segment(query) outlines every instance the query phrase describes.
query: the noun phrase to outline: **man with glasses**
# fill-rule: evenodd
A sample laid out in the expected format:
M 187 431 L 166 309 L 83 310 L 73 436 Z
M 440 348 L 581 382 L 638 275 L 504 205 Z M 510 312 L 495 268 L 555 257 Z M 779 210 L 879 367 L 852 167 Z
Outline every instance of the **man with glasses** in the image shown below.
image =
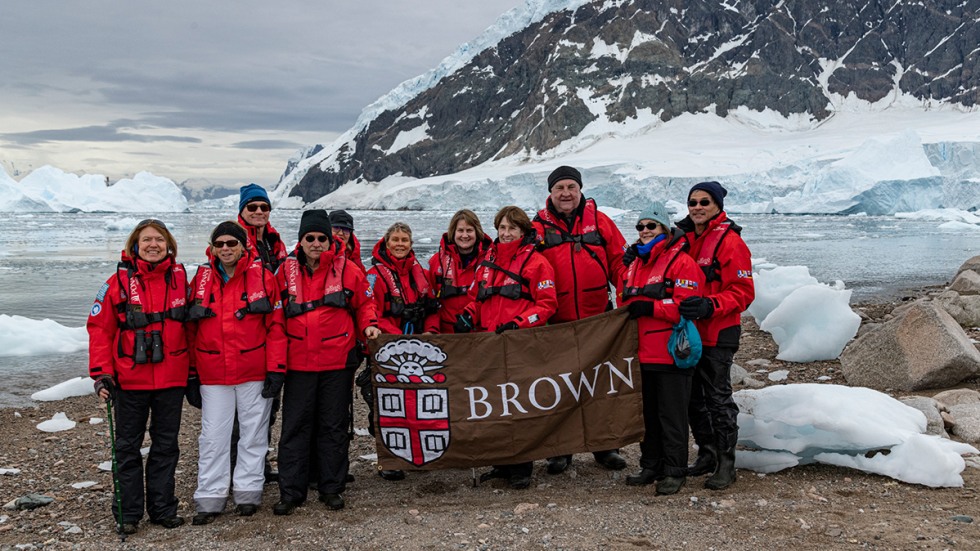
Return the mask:
M 689 467 L 689 476 L 713 473 L 704 484 L 707 489 L 722 490 L 735 482 L 735 447 L 738 437 L 737 415 L 738 408 L 733 399 L 730 372 L 734 355 L 739 346 L 741 314 L 755 298 L 750 250 L 740 236 L 741 228 L 726 216 L 723 200 L 728 191 L 716 181 L 694 184 L 688 195 L 688 216 L 675 225 L 685 232 L 691 247 L 689 252 L 705 275 L 706 283 L 702 297 L 686 297 L 678 307 L 682 317 L 695 320 L 703 343 L 702 356 L 695 369 L 689 408 L 689 420 L 695 440 L 699 448 L 697 461 Z
M 269 222 L 271 210 L 271 203 L 265 189 L 254 182 L 240 188 L 239 214 L 238 221 L 246 230 L 248 234 L 248 248 L 256 257 L 261 259 L 264 265 L 274 272 L 287 255 L 287 249 L 279 234 Z

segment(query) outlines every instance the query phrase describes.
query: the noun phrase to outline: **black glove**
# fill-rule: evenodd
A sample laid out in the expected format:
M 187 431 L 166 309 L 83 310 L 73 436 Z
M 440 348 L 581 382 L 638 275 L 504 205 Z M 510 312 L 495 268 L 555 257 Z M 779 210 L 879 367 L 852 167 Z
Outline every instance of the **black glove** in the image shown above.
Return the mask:
M 711 317 L 714 311 L 714 305 L 711 300 L 701 297 L 687 297 L 679 304 L 678 309 L 681 316 L 691 320 L 704 319 Z
M 278 396 L 285 382 L 285 374 L 278 372 L 267 372 L 262 388 L 261 395 L 263 398 L 270 399 Z
M 454 325 L 454 333 L 470 333 L 473 329 L 474 321 L 469 312 L 464 312 L 457 315 Z
M 195 408 L 200 409 L 202 408 L 202 404 L 201 383 L 199 377 L 193 376 L 188 378 L 187 384 L 185 388 L 185 397 L 188 404 Z
M 97 396 L 103 388 L 108 391 L 108 399 L 110 400 L 114 399 L 115 391 L 115 384 L 113 378 L 109 375 L 100 375 L 94 382 L 94 389 Z
M 636 300 L 628 304 L 627 307 L 629 314 L 629 319 L 635 319 L 646 316 L 652 316 L 654 311 L 654 302 L 648 301 Z
M 517 323 L 513 321 L 508 322 L 497 326 L 495 333 L 499 335 L 505 332 L 505 331 L 518 329 L 519 327 Z
M 628 267 L 635 260 L 637 256 L 636 246 L 635 244 L 628 247 L 624 252 L 622 260 L 624 266 Z

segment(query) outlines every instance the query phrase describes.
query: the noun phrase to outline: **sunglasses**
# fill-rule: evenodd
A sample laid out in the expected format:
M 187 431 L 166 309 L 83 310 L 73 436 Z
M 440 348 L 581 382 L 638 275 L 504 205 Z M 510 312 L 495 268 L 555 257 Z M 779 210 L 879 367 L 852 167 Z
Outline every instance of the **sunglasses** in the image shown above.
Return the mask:
M 694 199 L 688 201 L 688 207 L 695 207 L 699 205 L 703 207 L 707 207 L 711 204 L 711 200 L 707 198 L 703 198 L 699 201 Z
M 304 239 L 307 243 L 312 243 L 316 241 L 320 243 L 323 243 L 327 241 L 328 237 L 324 235 L 316 236 L 310 235 L 306 235 Z
M 232 249 L 240 245 L 240 241 L 236 239 L 231 239 L 223 241 L 218 240 L 213 242 L 212 245 L 215 249 L 219 249 L 227 247 Z
M 658 224 L 654 222 L 649 222 L 645 224 L 638 223 L 635 227 L 638 232 L 645 229 L 653 231 L 658 228 Z
M 246 205 L 246 209 L 250 212 L 256 212 L 257 210 L 263 212 L 268 212 L 271 210 L 271 206 L 265 203 L 258 202 L 260 203 L 253 203 Z

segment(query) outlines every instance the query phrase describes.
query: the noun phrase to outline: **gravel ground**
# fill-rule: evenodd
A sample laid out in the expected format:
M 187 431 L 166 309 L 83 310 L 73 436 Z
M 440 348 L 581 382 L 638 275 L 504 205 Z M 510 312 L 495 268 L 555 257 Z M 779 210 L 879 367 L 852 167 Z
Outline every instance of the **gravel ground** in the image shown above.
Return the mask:
M 292 548 L 297 549 L 709 549 L 980 549 L 980 468 L 966 468 L 963 488 L 933 489 L 832 466 L 804 466 L 765 476 L 742 470 L 734 487 L 718 492 L 703 489 L 703 478 L 691 478 L 676 496 L 656 497 L 652 487 L 626 487 L 623 478 L 637 467 L 640 452 L 636 443 L 623 450 L 631 466 L 624 472 L 610 472 L 597 466 L 589 454 L 576 454 L 572 469 L 559 476 L 546 475 L 543 462 L 538 461 L 531 489 L 515 492 L 499 479 L 474 488 L 471 470 L 412 472 L 402 482 L 387 482 L 378 477 L 371 462 L 358 457 L 375 452 L 372 438 L 356 436 L 352 446 L 352 473 L 356 478 L 346 492 L 347 508 L 330 512 L 310 494 L 310 501 L 289 517 L 275 517 L 270 510 L 279 497 L 276 485 L 268 485 L 260 513 L 245 519 L 228 512 L 206 527 L 186 526 L 171 530 L 141 522 L 140 531 L 121 544 L 108 510 L 112 496 L 111 475 L 96 466 L 109 458 L 106 424 L 88 425 L 88 418 L 105 416 L 105 408 L 92 396 L 38 404 L 36 409 L 0 409 L 0 469 L 20 468 L 20 474 L 0 475 L 0 498 L 4 503 L 31 492 L 55 497 L 53 504 L 31 511 L 0 510 L 0 549 L 92 549 L 110 547 L 140 549 Z M 750 371 L 789 369 L 788 383 L 817 382 L 818 376 L 830 376 L 826 383 L 845 384 L 836 361 L 793 365 L 775 360 L 776 345 L 747 320 L 736 362 Z M 185 407 L 177 481 L 180 513 L 190 521 L 196 476 L 197 441 L 200 425 L 199 410 Z M 59 412 L 80 423 L 72 430 L 50 434 L 37 431 L 36 424 Z M 895 304 L 879 303 L 860 306 L 870 318 L 879 318 Z M 358 399 L 356 426 L 366 426 L 365 410 Z M 72 483 L 94 480 L 95 486 L 75 490 Z M 980 390 L 980 381 L 972 380 L 961 386 Z M 755 378 L 775 385 L 761 372 Z

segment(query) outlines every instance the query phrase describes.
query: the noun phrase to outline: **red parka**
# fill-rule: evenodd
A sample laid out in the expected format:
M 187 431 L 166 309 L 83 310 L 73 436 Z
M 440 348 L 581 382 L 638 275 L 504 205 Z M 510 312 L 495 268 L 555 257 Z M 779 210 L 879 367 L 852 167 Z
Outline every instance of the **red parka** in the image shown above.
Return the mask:
M 232 385 L 263 380 L 267 372 L 286 372 L 286 341 L 279 289 L 274 276 L 261 262 L 246 251 L 236 265 L 234 274 L 225 283 L 218 269 L 219 261 L 215 260 L 199 268 L 191 283 L 191 306 L 189 312 L 188 333 L 193 344 L 193 364 L 203 385 Z
M 543 255 L 535 250 L 535 236 L 528 236 L 523 240 L 516 240 L 504 245 L 495 240 L 478 268 L 469 295 L 472 301 L 466 308 L 473 318 L 476 331 L 492 331 L 501 325 L 513 321 L 520 329 L 544 325 L 553 315 L 558 306 L 553 269 Z M 515 279 L 512 275 L 517 275 L 520 279 Z
M 186 316 L 188 287 L 184 268 L 169 257 L 154 265 L 140 259 L 132 259 L 124 252 L 117 272 L 106 281 L 100 289 L 89 315 L 86 326 L 89 334 L 89 372 L 92 379 L 106 374 L 112 376 L 123 390 L 155 390 L 186 386 L 190 360 L 184 320 Z M 147 359 L 152 355 L 151 334 L 159 330 L 163 361 L 135 364 L 135 346 L 138 329 L 145 336 Z
M 361 259 L 361 244 L 355 235 L 352 232 L 349 237 L 348 245 L 344 248 L 346 258 L 353 264 L 359 268 L 362 272 L 366 273 L 366 269 Z
M 628 304 L 635 301 L 653 302 L 653 315 L 638 317 L 639 339 L 639 356 L 642 364 L 673 364 L 674 360 L 668 350 L 668 342 L 673 328 L 680 320 L 678 305 L 683 299 L 692 296 L 700 296 L 705 276 L 686 252 L 688 245 L 683 232 L 655 244 L 648 255 L 638 256 L 627 269 L 623 283 L 623 303 Z
M 287 370 L 310 372 L 355 368 L 360 359 L 354 350 L 366 327 L 379 326 L 371 291 L 363 273 L 341 253 L 339 244 L 334 243 L 334 247 L 322 253 L 318 267 L 312 271 L 306 264 L 305 256 L 299 246 L 285 260 L 276 274 L 277 284 L 282 291 L 287 343 Z
M 740 314 L 747 309 L 755 297 L 750 250 L 740 236 L 741 228 L 728 219 L 723 211 L 708 223 L 706 230 L 700 235 L 695 235 L 693 222 L 687 217 L 676 225 L 684 231 L 691 246 L 689 254 L 705 274 L 705 287 L 702 295 L 711 300 L 714 307 L 714 314 L 709 318 L 695 321 L 704 346 L 738 347 L 740 334 Z
M 593 199 L 583 199 L 573 214 L 571 226 L 554 208 L 549 197 L 545 208 L 538 212 L 533 221 L 539 242 L 539 247 L 554 269 L 558 301 L 558 309 L 551 321 L 557 323 L 577 320 L 605 312 L 609 301 L 609 284 L 617 285 L 621 280 L 624 270 L 622 259 L 626 244 L 623 236 L 610 218 L 598 210 Z
M 420 324 L 415 324 L 408 333 L 437 332 L 439 323 L 436 311 L 437 306 L 429 281 L 429 277 L 412 250 L 403 260 L 390 257 L 383 238 L 375 244 L 372 254 L 372 266 L 367 273 L 368 284 L 373 294 L 373 298 L 379 318 L 378 325 L 382 332 L 389 334 L 399 334 L 406 333 L 405 328 L 410 313 L 414 310 L 422 312 L 421 317 L 415 316 L 416 321 L 422 320 Z
M 250 254 L 255 258 L 261 259 L 267 268 L 274 272 L 286 257 L 289 252 L 279 233 L 270 223 L 267 223 L 264 229 L 264 242 L 267 244 L 266 255 L 262 254 L 257 245 L 257 227 L 249 225 L 239 213 L 238 222 L 246 231 L 248 237 L 247 242 L 247 247 Z
M 431 287 L 435 297 L 441 305 L 438 314 L 440 333 L 453 333 L 456 318 L 470 302 L 469 290 L 481 261 L 492 243 L 491 239 L 484 235 L 484 239 L 475 244 L 474 256 L 467 265 L 463 266 L 457 247 L 449 234 L 445 233 L 440 243 L 439 251 L 430 258 L 428 274 Z

